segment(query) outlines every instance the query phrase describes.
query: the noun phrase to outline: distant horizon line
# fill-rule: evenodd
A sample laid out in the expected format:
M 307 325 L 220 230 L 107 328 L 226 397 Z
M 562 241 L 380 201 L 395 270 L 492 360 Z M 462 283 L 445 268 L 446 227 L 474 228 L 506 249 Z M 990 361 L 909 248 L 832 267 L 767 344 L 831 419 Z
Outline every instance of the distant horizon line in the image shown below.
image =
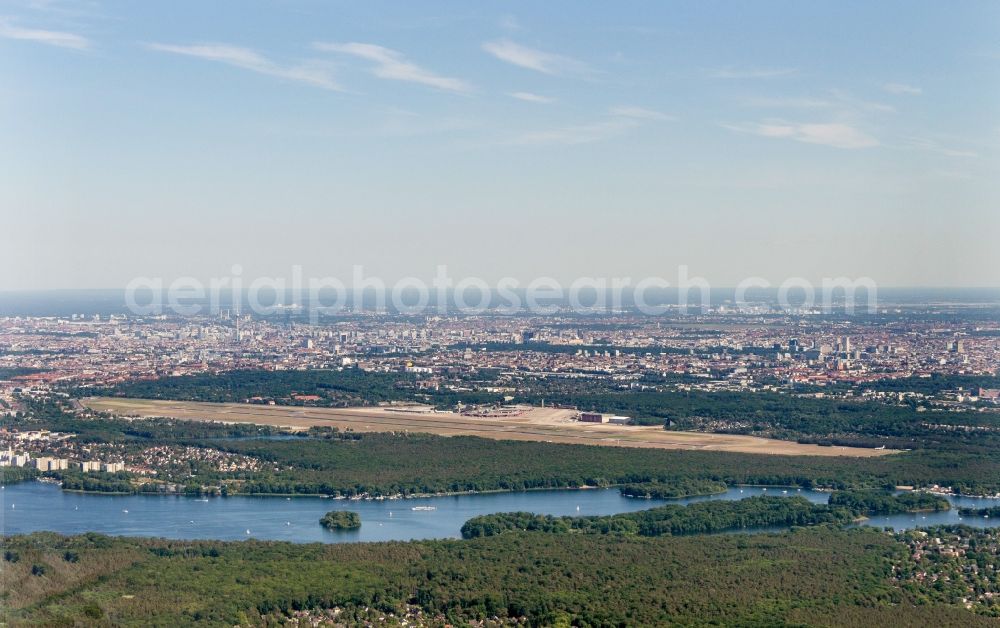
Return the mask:
M 887 290 L 1000 290 L 1000 284 L 994 285 L 968 285 L 952 286 L 930 285 L 892 285 L 878 286 L 878 291 Z M 0 288 L 0 294 L 33 293 L 62 292 L 124 292 L 128 289 L 124 287 L 106 288 L 108 287 L 96 288 Z M 730 290 L 735 291 L 739 286 L 735 285 L 729 286 L 712 286 L 710 290 Z M 754 286 L 751 290 L 758 291 L 778 290 L 778 285 L 764 288 Z M 676 285 L 664 288 L 656 289 L 670 291 L 680 289 Z M 354 286 L 346 285 L 346 290 L 351 290 Z M 293 290 L 289 289 L 284 292 L 290 292 Z

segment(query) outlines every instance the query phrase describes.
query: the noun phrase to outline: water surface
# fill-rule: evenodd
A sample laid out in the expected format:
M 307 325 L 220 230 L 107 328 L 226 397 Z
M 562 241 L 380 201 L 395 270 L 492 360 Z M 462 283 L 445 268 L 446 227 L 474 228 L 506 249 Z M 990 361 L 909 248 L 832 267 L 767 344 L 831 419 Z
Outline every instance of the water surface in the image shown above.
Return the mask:
M 354 501 L 304 497 L 252 497 L 244 496 L 200 498 L 185 496 L 134 495 L 100 495 L 65 492 L 51 483 L 23 482 L 0 489 L 0 529 L 5 534 L 21 534 L 46 530 L 70 535 L 91 531 L 112 535 L 164 537 L 178 539 L 208 539 L 233 540 L 250 538 L 302 542 L 339 542 L 458 538 L 462 524 L 474 516 L 502 512 L 523 511 L 553 515 L 605 515 L 641 510 L 667 503 L 687 504 L 705 500 L 740 499 L 756 495 L 800 495 L 816 503 L 826 503 L 830 493 L 797 489 L 732 488 L 723 494 L 675 500 L 648 500 L 622 497 L 617 489 L 555 490 L 480 494 L 377 501 Z M 963 523 L 976 526 L 1000 526 L 1000 519 L 960 518 L 957 507 L 981 508 L 998 504 L 996 499 L 952 498 L 953 510 L 947 512 L 896 515 L 871 519 L 866 524 L 903 529 L 941 524 Z M 358 531 L 328 531 L 319 525 L 320 516 L 331 510 L 351 510 L 359 513 L 363 524 Z M 432 506 L 435 510 L 412 510 Z

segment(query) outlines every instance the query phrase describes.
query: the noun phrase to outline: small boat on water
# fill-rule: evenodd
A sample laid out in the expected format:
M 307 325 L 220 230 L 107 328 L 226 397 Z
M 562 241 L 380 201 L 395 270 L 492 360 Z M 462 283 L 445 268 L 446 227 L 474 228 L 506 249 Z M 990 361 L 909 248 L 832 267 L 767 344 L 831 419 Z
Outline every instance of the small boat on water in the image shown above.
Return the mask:
M 411 508 L 411 510 L 416 511 L 432 511 L 436 510 L 436 506 L 415 506 Z
M 122 511 L 124 514 L 128 514 L 129 511 L 127 509 L 123 509 Z
M 250 535 L 251 534 L 251 530 L 250 529 L 246 529 L 246 535 Z

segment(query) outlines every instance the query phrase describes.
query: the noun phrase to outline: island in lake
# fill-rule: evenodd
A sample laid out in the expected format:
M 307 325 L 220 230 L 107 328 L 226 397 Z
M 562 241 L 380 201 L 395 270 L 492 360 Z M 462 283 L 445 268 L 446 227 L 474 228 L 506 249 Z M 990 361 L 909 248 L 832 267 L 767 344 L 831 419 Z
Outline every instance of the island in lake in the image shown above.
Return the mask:
M 347 530 L 360 528 L 361 524 L 360 516 L 357 512 L 349 511 L 330 511 L 323 516 L 320 520 L 320 524 L 328 529 L 335 530 Z

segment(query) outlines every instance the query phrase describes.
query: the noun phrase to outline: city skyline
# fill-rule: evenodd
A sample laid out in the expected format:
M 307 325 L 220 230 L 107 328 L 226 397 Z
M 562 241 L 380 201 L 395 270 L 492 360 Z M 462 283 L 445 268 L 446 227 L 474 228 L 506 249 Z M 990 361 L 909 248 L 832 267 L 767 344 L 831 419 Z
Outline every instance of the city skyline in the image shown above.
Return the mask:
M 870 277 L 880 286 L 998 286 L 1000 255 L 990 238 L 1000 227 L 998 175 L 1000 47 L 994 38 L 1000 7 L 990 4 L 772 5 L 655 5 L 632 11 L 562 4 L 502 3 L 478 10 L 447 3 L 338 5 L 320 3 L 183 5 L 160 6 L 110 2 L 6 2 L 0 10 L 0 102 L 5 140 L 0 156 L 0 201 L 6 209 L 0 290 L 124 287 L 134 276 L 218 278 L 240 263 L 246 277 L 283 276 L 297 263 L 311 276 L 349 277 L 354 263 L 391 282 L 408 275 L 428 278 L 444 263 L 459 277 L 557 278 L 673 275 L 681 264 L 720 288 L 759 275 L 776 285 L 790 277 Z

